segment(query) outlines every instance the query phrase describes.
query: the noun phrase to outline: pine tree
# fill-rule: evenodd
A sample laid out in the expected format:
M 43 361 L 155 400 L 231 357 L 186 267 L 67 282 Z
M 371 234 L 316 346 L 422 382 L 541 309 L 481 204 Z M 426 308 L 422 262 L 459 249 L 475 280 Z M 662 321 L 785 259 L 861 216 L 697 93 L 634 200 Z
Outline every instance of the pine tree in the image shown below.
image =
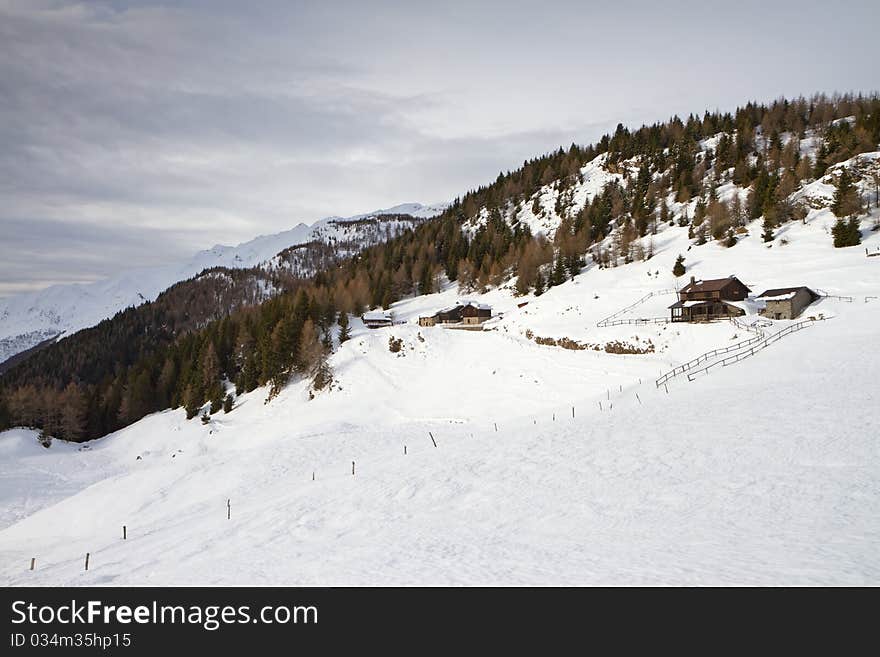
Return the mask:
M 61 405 L 61 414 L 60 423 L 61 435 L 65 440 L 77 442 L 84 436 L 86 427 L 87 400 L 82 390 L 75 383 L 70 382 L 62 393 L 60 401 Z
M 345 311 L 340 313 L 338 320 L 339 329 L 338 336 L 340 345 L 350 339 L 350 329 L 348 315 Z
M 224 413 L 230 413 L 234 406 L 234 398 L 232 394 L 227 394 L 226 398 L 224 399 L 223 408 Z
M 119 406 L 118 417 L 123 424 L 129 424 L 138 420 L 154 410 L 154 393 L 150 379 L 149 371 L 145 369 L 139 372 L 134 369 L 130 374 Z
M 684 264 L 685 259 L 684 259 L 683 255 L 679 254 L 675 262 L 672 272 L 674 276 L 679 277 L 683 276 L 687 272 Z
M 762 241 L 767 242 L 771 242 L 774 238 L 774 232 L 773 234 L 774 225 L 772 220 L 769 216 L 765 216 L 763 223 Z
M 565 265 L 561 255 L 557 257 L 550 279 L 550 285 L 555 286 L 560 285 L 566 281 L 566 276 Z
M 192 419 L 198 414 L 203 402 L 203 398 L 201 392 L 195 384 L 190 383 L 185 390 L 183 398 L 187 419 Z
M 539 270 L 535 279 L 535 296 L 541 296 L 545 290 L 545 285 L 544 278 L 541 272 Z
M 725 246 L 728 248 L 735 246 L 738 240 L 735 233 L 732 228 L 728 230 L 727 236 L 724 241 Z
M 842 218 L 858 214 L 860 206 L 857 190 L 852 182 L 852 178 L 847 168 L 844 167 L 838 179 L 831 209 L 837 217 Z
M 859 227 L 859 220 L 853 217 L 846 221 L 840 217 L 832 229 L 833 241 L 835 247 L 840 248 L 857 245 L 861 243 L 861 235 Z
M 223 387 L 220 380 L 220 364 L 216 349 L 212 341 L 208 341 L 206 347 L 202 349 L 201 373 L 201 380 L 204 391 L 204 395 L 211 404 L 211 413 L 216 413 L 222 406 L 224 395 Z

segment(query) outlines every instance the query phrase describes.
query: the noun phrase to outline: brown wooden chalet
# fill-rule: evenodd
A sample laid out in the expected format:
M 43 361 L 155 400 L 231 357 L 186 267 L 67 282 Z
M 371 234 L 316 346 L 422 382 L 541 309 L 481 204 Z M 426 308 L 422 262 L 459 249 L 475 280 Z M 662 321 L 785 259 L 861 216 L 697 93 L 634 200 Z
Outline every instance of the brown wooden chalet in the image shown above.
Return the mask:
M 463 323 L 468 324 L 479 324 L 488 320 L 491 316 L 491 307 L 485 304 L 473 302 L 468 302 L 462 307 L 461 314 Z
M 734 276 L 722 279 L 696 280 L 692 276 L 690 283 L 679 291 L 679 300 L 670 306 L 672 322 L 680 322 L 707 321 L 745 315 L 745 310 L 737 304 L 747 298 L 750 290 L 747 286 Z
M 418 319 L 421 326 L 433 326 L 437 324 L 480 324 L 491 318 L 491 307 L 485 304 L 469 301 L 463 301 L 451 307 L 439 311 L 431 316 L 423 316 Z

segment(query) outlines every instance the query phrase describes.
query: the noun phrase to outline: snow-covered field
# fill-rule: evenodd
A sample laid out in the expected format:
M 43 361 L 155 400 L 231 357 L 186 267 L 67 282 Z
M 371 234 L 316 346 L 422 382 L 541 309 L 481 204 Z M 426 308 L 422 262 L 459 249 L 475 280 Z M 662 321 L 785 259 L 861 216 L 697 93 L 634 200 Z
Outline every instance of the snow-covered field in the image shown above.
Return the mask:
M 91 444 L 39 446 L 28 429 L 0 434 L 0 582 L 15 584 L 879 584 L 880 575 L 880 420 L 877 416 L 880 300 L 864 301 L 880 293 L 880 258 L 866 258 L 864 249 L 880 247 L 880 232 L 867 233 L 863 247 L 832 249 L 829 222 L 820 212 L 804 224 L 788 224 L 769 249 L 753 223 L 750 236 L 729 250 L 712 243 L 690 250 L 683 229 L 665 229 L 655 239 L 657 255 L 649 261 L 603 270 L 590 266 L 580 276 L 537 297 L 516 298 L 503 289 L 478 297 L 454 289 L 397 303 L 392 311 L 404 324 L 369 332 L 357 323 L 352 338 L 332 356 L 336 385 L 309 401 L 306 382 L 293 383 L 267 405 L 265 389 L 241 397 L 231 414 L 217 414 L 208 425 L 186 420 L 182 410 L 162 412 Z M 824 298 L 804 314 L 831 318 L 781 340 L 747 360 L 690 382 L 678 378 L 658 390 L 653 380 L 674 365 L 745 337 L 733 324 L 595 327 L 597 321 L 652 291 L 673 287 L 672 262 L 684 252 L 691 276 L 710 278 L 736 274 L 758 294 L 767 288 L 803 284 L 855 298 L 851 303 Z M 480 298 L 501 315 L 482 332 L 417 327 L 417 318 L 461 297 Z M 537 345 L 526 333 L 596 344 L 617 340 L 655 346 L 655 352 L 631 356 Z M 631 311 L 633 316 L 663 316 L 675 296 L 665 294 Z M 390 335 L 404 340 L 400 354 L 387 349 Z

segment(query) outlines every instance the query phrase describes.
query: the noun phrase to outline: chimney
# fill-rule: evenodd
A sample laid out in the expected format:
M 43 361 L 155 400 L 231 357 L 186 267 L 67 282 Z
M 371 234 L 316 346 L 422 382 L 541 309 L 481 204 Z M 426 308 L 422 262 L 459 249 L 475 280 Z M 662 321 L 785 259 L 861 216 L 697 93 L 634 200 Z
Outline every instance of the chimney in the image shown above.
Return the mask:
M 691 285 L 695 285 L 695 277 L 692 275 L 690 279 L 690 283 Z

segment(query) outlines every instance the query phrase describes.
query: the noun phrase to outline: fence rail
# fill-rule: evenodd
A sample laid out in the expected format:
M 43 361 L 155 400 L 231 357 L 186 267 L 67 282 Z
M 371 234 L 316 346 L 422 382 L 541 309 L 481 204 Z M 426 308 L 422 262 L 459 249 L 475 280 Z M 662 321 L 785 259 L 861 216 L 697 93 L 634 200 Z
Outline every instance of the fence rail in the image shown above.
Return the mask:
M 760 327 L 772 325 L 768 320 L 762 320 L 750 325 L 733 318 L 730 322 L 741 329 L 754 333 L 754 337 L 706 352 L 695 358 L 668 371 L 656 380 L 656 387 L 663 385 L 672 379 L 718 356 L 749 347 L 766 337 Z
M 659 324 L 664 324 L 672 322 L 669 318 L 631 318 L 627 319 L 621 319 L 605 321 L 601 324 L 602 327 L 607 327 L 619 325 L 636 325 Z
M 654 324 L 667 323 L 671 320 L 664 318 L 650 318 L 618 319 L 621 315 L 643 303 L 653 296 L 657 296 L 665 294 L 672 294 L 678 292 L 674 289 L 664 289 L 662 290 L 652 291 L 631 304 L 621 309 L 596 323 L 596 327 L 605 327 L 626 324 Z
M 744 350 L 687 374 L 688 380 L 693 381 L 695 377 L 701 374 L 707 374 L 712 370 L 718 367 L 725 367 L 733 364 L 752 356 L 773 343 L 792 333 L 797 332 L 813 324 L 817 321 L 823 321 L 824 317 L 817 317 L 804 320 L 789 326 L 768 337 L 764 338 L 755 344 Z
M 823 290 L 817 288 L 815 291 L 819 294 L 820 298 L 829 298 L 847 302 L 853 302 L 854 300 L 853 296 L 841 295 L 837 295 L 829 294 Z

